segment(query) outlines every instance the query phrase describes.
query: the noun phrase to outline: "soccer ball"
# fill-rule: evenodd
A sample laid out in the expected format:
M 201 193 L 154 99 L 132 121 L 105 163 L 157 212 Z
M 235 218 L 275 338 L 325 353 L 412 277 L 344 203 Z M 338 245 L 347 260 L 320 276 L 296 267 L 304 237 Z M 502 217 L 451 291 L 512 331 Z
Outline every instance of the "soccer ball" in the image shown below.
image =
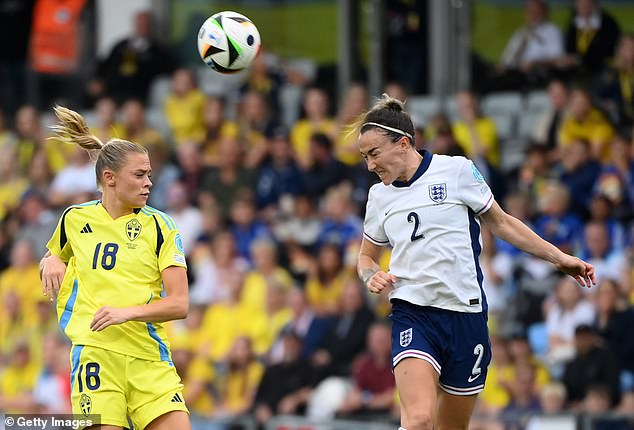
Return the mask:
M 198 34 L 198 51 L 203 61 L 217 72 L 225 74 L 238 72 L 248 67 L 259 52 L 261 41 L 259 33 L 255 25 L 246 16 L 230 11 L 223 11 L 215 14 L 207 19 L 202 25 Z

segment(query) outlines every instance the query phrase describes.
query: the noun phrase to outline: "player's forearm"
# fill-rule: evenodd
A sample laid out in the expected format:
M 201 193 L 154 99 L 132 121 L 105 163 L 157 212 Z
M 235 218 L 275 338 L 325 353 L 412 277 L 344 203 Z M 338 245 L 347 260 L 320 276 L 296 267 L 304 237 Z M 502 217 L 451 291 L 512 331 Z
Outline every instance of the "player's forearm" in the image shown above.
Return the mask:
M 380 267 L 377 263 L 373 258 L 369 256 L 364 254 L 360 254 L 358 259 L 357 270 L 358 275 L 365 285 L 369 280 L 376 272 L 380 270 Z
M 487 224 L 495 235 L 523 251 L 546 261 L 556 264 L 560 261 L 562 253 L 558 248 L 540 237 L 521 221 L 514 217 L 506 214 L 502 222 L 493 225 Z
M 131 307 L 127 308 L 130 314 L 129 321 L 156 322 L 164 322 L 173 320 L 186 318 L 189 308 L 189 300 L 187 296 L 169 296 L 145 305 Z

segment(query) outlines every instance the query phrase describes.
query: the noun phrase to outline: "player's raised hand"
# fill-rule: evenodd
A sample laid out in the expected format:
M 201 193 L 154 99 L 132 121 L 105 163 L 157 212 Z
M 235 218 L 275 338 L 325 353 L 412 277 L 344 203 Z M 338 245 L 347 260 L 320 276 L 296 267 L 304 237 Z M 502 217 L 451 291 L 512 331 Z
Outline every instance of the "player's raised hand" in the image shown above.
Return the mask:
M 58 293 L 62 283 L 66 269 L 66 265 L 59 256 L 48 254 L 40 261 L 40 275 L 42 283 L 42 288 L 43 294 L 49 297 L 50 301 L 53 301 Z
M 371 294 L 372 293 L 379 294 L 386 289 L 394 288 L 394 284 L 396 281 L 396 277 L 392 274 L 379 270 L 372 275 L 366 282 L 366 286 Z
M 90 329 L 93 331 L 101 331 L 109 326 L 123 323 L 129 320 L 128 310 L 125 308 L 118 308 L 107 306 L 102 306 L 95 314 L 93 320 L 90 325 Z
M 589 288 L 592 286 L 596 285 L 596 279 L 594 266 L 576 257 L 564 254 L 560 261 L 555 264 L 558 269 L 574 278 L 580 286 Z

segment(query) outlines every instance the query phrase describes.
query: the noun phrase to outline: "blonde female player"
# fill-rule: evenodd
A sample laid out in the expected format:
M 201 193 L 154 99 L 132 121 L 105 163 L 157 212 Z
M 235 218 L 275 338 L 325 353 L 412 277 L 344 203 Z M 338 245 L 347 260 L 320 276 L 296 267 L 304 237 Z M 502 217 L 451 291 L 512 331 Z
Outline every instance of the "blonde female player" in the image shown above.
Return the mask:
M 146 205 L 151 185 L 151 168 L 147 150 L 129 141 L 114 139 L 104 143 L 90 133 L 83 117 L 74 111 L 56 106 L 55 112 L 61 124 L 55 130 L 58 138 L 87 150 L 96 161 L 96 177 L 103 199 L 71 206 L 65 210 L 54 233 L 47 246 L 49 250 L 40 263 L 44 292 L 52 298 L 58 292 L 57 305 L 59 324 L 73 344 L 71 352 L 71 399 L 74 414 L 100 416 L 100 429 L 115 429 L 128 427 L 128 416 L 136 429 L 164 430 L 190 429 L 189 415 L 183 400 L 182 385 L 172 362 L 163 322 L 186 317 L 189 305 L 186 266 L 181 237 L 172 219 L 165 214 Z
M 392 351 L 394 374 L 402 405 L 401 428 L 408 430 L 448 430 L 467 429 L 477 395 L 483 388 L 491 355 L 487 326 L 487 306 L 482 284 L 482 273 L 478 259 L 481 248 L 480 220 L 495 234 L 518 248 L 552 263 L 560 270 L 574 277 L 580 284 L 589 286 L 596 283 L 593 266 L 565 253 L 539 237 L 520 221 L 504 212 L 495 201 L 486 182 L 470 160 L 463 157 L 451 157 L 416 151 L 412 121 L 400 101 L 384 96 L 364 117 L 360 124 L 359 148 L 369 170 L 377 174 L 381 181 L 369 190 L 363 237 L 358 263 L 358 273 L 372 294 L 391 289 Z M 381 270 L 378 263 L 382 247 L 393 246 L 389 273 Z

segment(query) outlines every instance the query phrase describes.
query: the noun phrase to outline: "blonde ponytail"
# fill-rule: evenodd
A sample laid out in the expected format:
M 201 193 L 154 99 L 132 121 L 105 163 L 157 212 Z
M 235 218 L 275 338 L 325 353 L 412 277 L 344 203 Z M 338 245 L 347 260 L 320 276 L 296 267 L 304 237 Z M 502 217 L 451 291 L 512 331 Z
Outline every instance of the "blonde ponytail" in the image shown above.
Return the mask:
M 98 155 L 104 145 L 99 138 L 91 134 L 87 124 L 82 115 L 72 110 L 62 106 L 55 106 L 53 110 L 60 123 L 51 127 L 54 134 L 51 138 L 56 139 L 69 144 L 76 144 L 89 152 L 90 157 L 94 162 L 98 157 Z

